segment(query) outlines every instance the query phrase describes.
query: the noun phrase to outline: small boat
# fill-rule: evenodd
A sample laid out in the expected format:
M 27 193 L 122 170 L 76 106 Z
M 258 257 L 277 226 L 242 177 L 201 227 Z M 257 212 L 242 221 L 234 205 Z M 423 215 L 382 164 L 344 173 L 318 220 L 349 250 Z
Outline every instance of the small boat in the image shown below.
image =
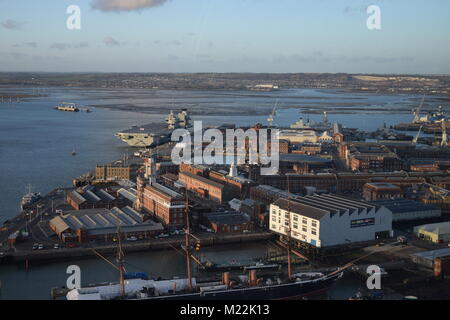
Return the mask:
M 63 102 L 63 103 L 55 107 L 55 110 L 61 111 L 72 112 L 77 112 L 81 111 L 77 108 L 75 103 L 69 103 Z
M 71 154 L 72 156 L 76 156 L 77 154 L 75 150 L 75 148 L 74 148 Z

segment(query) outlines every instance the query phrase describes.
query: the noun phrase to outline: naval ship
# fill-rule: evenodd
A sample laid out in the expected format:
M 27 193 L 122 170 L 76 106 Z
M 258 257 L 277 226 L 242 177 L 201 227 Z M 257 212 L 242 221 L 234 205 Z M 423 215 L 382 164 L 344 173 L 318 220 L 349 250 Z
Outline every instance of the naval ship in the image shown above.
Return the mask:
M 182 109 L 176 116 L 172 110 L 166 119 L 166 124 L 160 124 L 156 123 L 143 125 L 142 126 L 134 125 L 129 129 L 116 133 L 116 137 L 117 137 L 130 146 L 142 148 L 156 146 L 170 141 L 172 132 L 176 129 L 181 128 L 190 128 L 190 118 L 186 109 Z

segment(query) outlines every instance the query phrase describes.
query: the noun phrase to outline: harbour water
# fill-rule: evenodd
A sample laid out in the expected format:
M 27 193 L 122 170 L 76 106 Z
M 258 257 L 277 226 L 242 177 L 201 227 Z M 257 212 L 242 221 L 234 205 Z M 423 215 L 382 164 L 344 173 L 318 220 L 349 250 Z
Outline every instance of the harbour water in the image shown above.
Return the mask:
M 94 169 L 95 165 L 112 161 L 133 151 L 114 136 L 115 132 L 133 125 L 164 121 L 165 115 L 172 109 L 188 108 L 194 112 L 193 120 L 204 120 L 206 126 L 233 122 L 237 125 L 250 125 L 259 122 L 265 124 L 277 98 L 281 108 L 275 119 L 275 124 L 286 127 L 301 117 L 298 107 L 305 106 L 330 110 L 335 106 L 355 108 L 353 112 L 336 111 L 328 116 L 331 122 L 339 122 L 348 127 L 357 127 L 363 130 L 374 130 L 383 126 L 384 122 L 388 125 L 411 120 L 410 110 L 415 107 L 421 97 L 413 96 L 385 96 L 362 94 L 357 95 L 330 90 L 284 90 L 272 93 L 165 91 L 146 92 L 133 90 L 116 90 L 47 88 L 47 97 L 38 97 L 19 102 L 0 104 L 0 223 L 18 214 L 19 203 L 27 185 L 31 184 L 35 192 L 45 193 L 57 187 L 70 185 L 73 178 Z M 27 273 L 23 266 L 0 266 L 0 275 L 3 287 L 1 299 L 47 299 L 51 287 L 64 285 L 67 277 L 65 273 L 68 263 L 56 263 L 49 265 L 34 265 Z M 183 258 L 174 252 L 132 254 L 127 259 L 131 271 L 145 271 L 154 276 L 170 276 L 184 273 Z M 70 262 L 82 268 L 84 284 L 116 280 L 114 269 L 97 259 Z M 265 246 L 257 245 L 238 250 L 226 248 L 210 255 L 218 254 L 217 260 L 231 256 L 259 256 Z M 83 106 L 95 106 L 92 113 L 81 112 L 77 113 L 55 111 L 53 107 L 62 101 L 73 102 Z M 341 298 L 355 293 L 360 283 L 348 279 L 346 284 L 330 291 L 330 298 Z M 321 120 L 321 114 L 311 114 L 310 120 Z M 213 115 L 205 116 L 204 108 L 210 108 Z M 130 108 L 131 105 L 151 107 L 146 109 Z M 239 113 L 251 107 L 255 112 Z M 17 93 L 19 89 L 1 89 Z M 71 155 L 73 148 L 78 152 L 76 156 Z M 262 113 L 257 107 L 266 108 Z

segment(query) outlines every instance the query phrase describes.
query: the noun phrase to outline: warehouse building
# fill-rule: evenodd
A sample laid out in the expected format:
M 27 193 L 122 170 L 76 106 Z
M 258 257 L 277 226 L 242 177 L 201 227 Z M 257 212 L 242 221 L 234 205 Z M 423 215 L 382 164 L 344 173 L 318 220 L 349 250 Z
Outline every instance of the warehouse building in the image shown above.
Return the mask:
M 429 241 L 436 243 L 443 243 L 450 242 L 450 222 L 445 222 L 441 223 L 431 224 L 419 226 L 414 228 L 414 234 L 418 237 L 424 240 Z
M 390 237 L 392 230 L 392 212 L 383 206 L 377 206 L 366 202 L 353 200 L 338 195 L 328 194 L 302 197 L 295 200 L 280 199 L 271 205 L 270 212 L 270 230 L 282 236 L 286 236 L 290 232 L 292 238 L 300 243 L 320 248 L 374 240 Z
M 209 199 L 216 202 L 221 204 L 225 200 L 224 197 L 224 186 L 219 183 L 198 175 L 187 172 L 180 172 L 179 176 L 179 180 L 187 189 L 196 193 L 200 197 L 205 199 Z
M 435 265 L 436 259 L 445 259 L 450 257 L 450 248 L 443 248 L 445 249 L 441 249 L 435 250 L 422 252 L 414 254 L 410 256 L 413 262 L 421 266 L 432 269 L 436 266 Z
M 110 241 L 117 238 L 117 226 L 120 225 L 120 229 L 121 235 L 125 238 L 133 236 L 137 237 L 146 238 L 159 234 L 164 230 L 162 224 L 151 221 L 144 221 L 144 216 L 130 207 L 126 207 L 121 209 L 115 208 L 110 210 L 104 208 L 73 211 L 67 211 L 64 215 L 53 218 L 49 223 L 50 228 L 55 232 L 62 241 L 67 242 L 87 242 L 92 240 L 101 241 Z
M 423 203 L 410 200 L 402 199 L 397 199 L 395 200 L 384 200 L 372 201 L 371 203 L 378 206 L 384 206 L 392 212 L 393 218 L 393 222 L 405 221 L 418 220 L 423 219 L 441 217 L 441 208 L 432 205 L 428 205 Z

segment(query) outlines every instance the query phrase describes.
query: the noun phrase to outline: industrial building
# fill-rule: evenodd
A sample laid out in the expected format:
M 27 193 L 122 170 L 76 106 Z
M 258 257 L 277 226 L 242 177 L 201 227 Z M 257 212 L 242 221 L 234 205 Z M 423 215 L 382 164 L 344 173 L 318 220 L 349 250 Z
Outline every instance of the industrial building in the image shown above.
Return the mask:
M 131 173 L 131 169 L 129 166 L 125 166 L 121 165 L 120 166 L 106 165 L 98 165 L 96 168 L 95 173 L 95 177 L 97 181 L 109 181 L 126 180 L 130 180 Z
M 396 185 L 390 183 L 382 182 L 372 182 L 364 185 L 363 188 L 363 198 L 367 201 L 371 201 L 385 199 L 390 199 L 403 198 L 404 194 L 402 188 Z
M 440 208 L 435 206 L 422 203 L 410 200 L 402 199 L 398 199 L 394 200 L 384 200 L 372 201 L 371 203 L 378 206 L 384 206 L 392 212 L 393 222 L 405 221 L 418 220 L 423 219 L 440 217 L 442 213 Z
M 390 237 L 392 230 L 392 212 L 384 207 L 350 199 L 338 195 L 329 194 L 317 196 L 307 196 L 295 200 L 279 199 L 270 206 L 270 230 L 285 237 L 290 233 L 291 237 L 299 243 L 307 244 L 313 247 L 320 248 L 374 240 Z
M 206 221 L 210 228 L 216 233 L 242 233 L 247 232 L 252 230 L 252 224 L 251 220 L 249 216 L 245 214 L 237 212 L 220 212 L 216 213 L 209 213 L 204 215 Z
M 198 175 L 187 172 L 180 172 L 179 176 L 179 180 L 187 189 L 192 191 L 202 198 L 209 199 L 218 203 L 221 204 L 224 199 L 224 186 L 219 183 Z
M 186 210 L 185 197 L 181 194 L 167 187 L 155 182 L 145 180 L 141 177 L 138 177 L 138 184 L 137 191 L 138 199 L 136 205 L 139 209 L 144 210 L 151 213 L 167 227 L 170 228 L 178 228 L 185 225 L 185 216 Z
M 424 267 L 428 268 L 433 269 L 435 265 L 436 259 L 442 259 L 450 257 L 450 248 L 443 248 L 445 249 L 441 249 L 435 250 L 422 252 L 410 255 L 413 262 Z
M 414 234 L 418 237 L 424 240 L 429 241 L 436 243 L 443 243 L 450 242 L 450 222 L 445 222 L 441 223 L 431 224 L 419 226 L 414 228 Z
M 286 140 L 290 142 L 291 143 L 315 143 L 319 142 L 319 139 L 314 130 L 284 130 L 279 132 L 278 138 L 281 140 Z
M 79 188 L 68 193 L 66 197 L 66 201 L 70 206 L 76 210 L 88 209 L 99 208 L 111 208 L 122 205 L 122 201 L 118 198 L 107 192 L 103 189 L 97 188 L 91 185 L 88 185 L 81 188 Z
M 109 241 L 117 239 L 117 226 L 120 225 L 120 233 L 124 238 L 133 236 L 147 238 L 160 233 L 164 230 L 162 224 L 151 221 L 144 221 L 144 216 L 128 206 L 122 209 L 116 208 L 109 210 L 104 208 L 73 211 L 68 211 L 63 215 L 53 218 L 49 223 L 50 228 L 55 232 L 62 241 L 67 242 L 87 242 L 92 240 L 101 241 Z

